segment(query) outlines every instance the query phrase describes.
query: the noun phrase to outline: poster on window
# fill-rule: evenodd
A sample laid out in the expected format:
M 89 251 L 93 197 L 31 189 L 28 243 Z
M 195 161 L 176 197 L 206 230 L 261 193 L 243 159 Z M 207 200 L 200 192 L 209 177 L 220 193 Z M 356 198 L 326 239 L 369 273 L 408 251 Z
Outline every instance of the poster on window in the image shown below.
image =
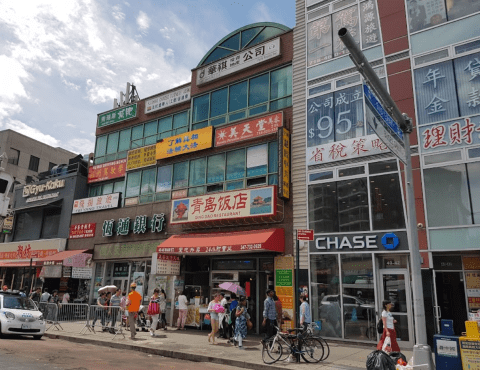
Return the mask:
M 307 57 L 308 67 L 322 62 L 331 59 L 333 55 L 332 32 L 331 16 L 330 15 L 307 24 Z
M 447 21 L 445 4 L 445 0 L 407 0 L 407 5 L 408 19 L 410 32 L 414 32 L 443 23 Z
M 274 261 L 275 275 L 275 290 L 278 297 L 282 304 L 282 330 L 287 330 L 295 327 L 295 307 L 294 303 L 295 299 L 294 288 L 294 259 L 290 256 L 285 257 L 281 256 L 279 257 L 275 257 Z
M 137 284 L 136 289 L 136 290 L 143 298 L 144 286 L 144 272 L 134 272 L 133 275 L 133 280 L 132 282 Z
M 380 31 L 378 18 L 377 13 L 376 5 L 376 1 L 369 0 L 364 2 L 360 3 L 361 24 L 362 36 L 362 48 L 367 48 L 375 45 L 380 42 Z
M 350 34 L 358 45 L 360 44 L 360 38 L 358 6 L 353 6 L 333 14 L 332 16 L 332 20 L 334 32 L 334 43 L 333 45 L 334 57 L 338 57 L 345 54 L 348 54 L 348 51 L 344 44 L 340 39 L 338 35 L 338 31 L 342 28 L 347 28 Z

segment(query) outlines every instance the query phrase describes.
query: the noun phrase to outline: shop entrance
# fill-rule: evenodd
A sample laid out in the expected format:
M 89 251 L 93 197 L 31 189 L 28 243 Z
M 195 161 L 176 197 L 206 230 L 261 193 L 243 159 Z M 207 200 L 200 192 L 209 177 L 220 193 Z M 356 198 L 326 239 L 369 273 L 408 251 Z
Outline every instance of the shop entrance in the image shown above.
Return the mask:
M 122 292 L 124 291 L 128 293 L 129 292 L 128 285 L 128 278 L 115 278 L 113 281 L 113 285 L 114 285 L 122 290 Z
M 414 344 L 414 336 L 412 315 L 413 311 L 411 298 L 410 277 L 407 269 L 389 269 L 387 270 L 379 270 L 379 282 L 380 284 L 379 319 L 383 308 L 381 306 L 383 300 L 390 300 L 394 305 L 391 311 L 397 323 L 395 325 L 396 332 L 400 347 L 412 348 Z
M 434 270 L 433 272 L 436 297 L 434 311 L 436 327 L 436 332 L 440 334 L 440 319 L 448 319 L 453 320 L 453 327 L 456 335 L 461 335 L 465 328 L 465 321 L 468 320 L 467 313 L 467 309 L 465 299 L 465 289 L 462 271 L 455 271 L 443 272 Z

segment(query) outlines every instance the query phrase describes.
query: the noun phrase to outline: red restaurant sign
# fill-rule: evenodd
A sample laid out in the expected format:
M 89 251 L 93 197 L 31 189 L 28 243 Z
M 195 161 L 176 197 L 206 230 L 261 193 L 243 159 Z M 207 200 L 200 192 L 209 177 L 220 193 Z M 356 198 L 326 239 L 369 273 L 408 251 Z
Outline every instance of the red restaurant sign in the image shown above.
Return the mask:
M 96 224 L 97 223 L 84 223 L 82 224 L 77 224 L 71 225 L 70 230 L 69 238 L 71 239 L 82 238 L 91 238 L 95 236 Z
M 297 240 L 302 240 L 313 241 L 314 239 L 314 231 L 312 230 L 307 229 L 303 230 L 302 229 L 298 229 L 297 232 Z
M 283 126 L 283 113 L 279 112 L 271 115 L 258 118 L 238 124 L 215 130 L 215 146 L 217 147 L 267 135 L 277 133 L 279 127 Z
M 101 164 L 89 167 L 88 176 L 88 183 L 93 183 L 121 177 L 125 177 L 127 158 L 115 161 Z

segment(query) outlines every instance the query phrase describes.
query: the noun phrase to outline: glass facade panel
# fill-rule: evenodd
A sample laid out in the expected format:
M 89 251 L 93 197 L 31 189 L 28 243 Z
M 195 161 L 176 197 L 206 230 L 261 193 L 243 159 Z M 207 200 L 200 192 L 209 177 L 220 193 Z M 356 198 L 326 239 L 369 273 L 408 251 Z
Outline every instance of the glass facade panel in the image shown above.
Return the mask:
M 368 254 L 353 254 L 341 255 L 342 271 L 342 284 L 343 292 L 342 296 L 343 304 L 344 330 L 346 339 L 367 340 L 376 340 L 376 329 L 375 302 L 372 256 L 369 252 Z
M 103 185 L 102 194 L 103 195 L 107 194 L 111 194 L 113 191 L 113 183 L 108 183 L 110 184 L 105 184 Z
M 293 67 L 289 66 L 284 68 L 271 72 L 270 93 L 270 98 L 271 100 L 280 98 L 292 95 L 292 68 Z
M 268 154 L 268 148 L 267 144 L 264 144 L 256 146 L 247 148 L 247 177 L 259 176 L 267 174 Z
M 428 225 L 431 227 L 441 226 L 472 225 L 472 217 L 468 187 L 468 179 L 465 165 L 458 165 L 427 169 L 424 170 L 424 177 Z
M 355 179 L 337 182 L 338 200 L 339 230 L 344 232 L 353 231 L 365 231 L 370 229 L 369 221 L 368 202 L 368 192 L 366 180 L 365 178 L 361 179 Z
M 189 122 L 188 121 L 188 111 L 184 111 L 186 112 L 179 113 L 174 115 L 173 118 L 173 127 L 176 131 L 175 134 L 176 134 L 183 133 L 178 131 L 179 129 L 184 127 L 188 127 Z
M 158 127 L 159 139 L 162 138 L 166 138 L 170 136 L 172 136 L 172 117 L 170 116 L 171 117 L 166 117 L 159 120 Z
M 214 183 L 223 182 L 225 179 L 225 155 L 224 153 L 208 157 L 207 181 L 207 183 Z
M 190 176 L 189 185 L 192 186 L 202 185 L 205 184 L 206 161 L 206 159 L 204 158 L 200 158 L 195 160 L 190 161 Z
M 113 193 L 123 193 L 124 191 L 124 180 L 120 181 L 118 181 L 114 183 L 114 186 Z
M 354 87 L 339 91 L 334 93 L 335 109 L 335 141 L 339 141 L 352 138 L 359 137 L 364 135 L 364 124 L 363 101 L 363 94 L 361 90 L 361 86 Z
M 480 224 L 480 162 L 476 162 L 467 164 L 468 178 L 468 183 L 470 190 L 470 196 L 472 205 L 473 221 L 474 224 Z
M 141 172 L 136 172 L 134 173 L 129 173 L 127 177 L 126 196 L 127 198 L 130 197 L 138 196 L 140 191 Z
M 249 86 L 249 106 L 253 106 L 268 101 L 269 89 L 269 75 L 268 73 L 258 77 L 250 79 Z
M 183 188 L 188 186 L 188 162 L 182 162 L 180 163 L 175 163 L 173 169 L 174 169 L 173 174 L 173 188 Z
M 468 227 L 466 228 L 451 228 L 445 229 L 429 230 L 430 242 L 430 246 L 432 250 L 478 250 L 478 240 L 480 240 L 480 227 Z
M 199 122 L 208 119 L 209 109 L 209 95 L 207 94 L 196 98 L 194 98 L 193 107 L 193 122 Z
M 119 152 L 126 151 L 130 149 L 131 131 L 130 127 L 129 129 L 123 130 L 120 133 L 119 139 L 118 150 Z
M 333 92 L 316 98 L 309 99 L 307 105 L 307 147 L 313 147 L 319 145 L 330 143 L 335 141 L 334 132 L 334 117 L 335 119 L 333 100 Z
M 102 157 L 104 156 L 106 152 L 107 142 L 107 135 L 103 136 L 101 136 L 97 137 L 96 144 L 95 153 L 95 157 Z
M 340 338 L 342 335 L 342 324 L 341 303 L 339 299 L 340 294 L 338 256 L 334 255 L 322 256 L 324 255 L 310 255 L 311 290 L 311 301 L 312 319 L 315 321 L 322 321 L 321 329 L 319 335 L 323 337 L 335 337 Z
M 226 180 L 233 180 L 245 177 L 245 149 L 241 149 L 233 151 L 227 153 L 226 176 Z
M 279 167 L 278 158 L 278 142 L 272 142 L 267 145 L 269 145 L 268 172 L 270 173 L 274 173 L 278 172 Z
M 141 193 L 142 195 L 146 194 L 150 194 L 155 192 L 156 182 L 156 172 L 157 172 L 155 168 L 150 169 L 142 171 L 142 176 Z
M 159 167 L 157 170 L 157 181 L 156 192 L 160 192 L 169 191 L 172 189 L 172 166 L 170 165 L 171 166 L 167 166 Z
M 459 108 L 460 112 L 459 115 L 464 116 L 476 114 L 480 113 L 480 98 L 478 94 L 478 90 L 480 87 L 480 83 L 477 79 L 477 73 L 480 66 L 480 53 L 477 53 L 469 55 L 454 60 L 456 89 L 458 96 Z
M 243 31 L 241 34 L 241 48 L 243 49 L 262 29 L 262 27 L 255 27 L 257 28 L 253 28 Z
M 233 85 L 229 87 L 229 112 L 233 112 L 247 107 L 247 81 Z
M 398 176 L 395 172 L 394 174 L 371 177 L 370 191 L 372 222 L 374 231 L 375 230 L 400 229 L 405 227 L 405 221 L 403 215 L 403 202 L 398 202 L 398 196 L 401 192 Z
M 112 154 L 117 152 L 118 146 L 119 133 L 117 132 L 113 133 L 108 135 L 108 141 L 106 154 Z
M 336 187 L 335 183 L 326 183 L 322 184 L 318 184 L 309 186 L 308 191 L 309 217 L 309 228 L 314 230 L 315 233 L 334 232 L 338 231 L 338 210 L 336 202 Z
M 240 189 L 244 188 L 244 182 L 245 181 L 242 180 L 238 181 L 228 182 L 226 185 L 226 190 L 228 191 L 233 190 Z
M 157 121 L 153 121 L 153 122 L 146 123 L 145 126 L 144 132 L 145 140 L 144 145 L 149 145 L 154 144 L 156 143 L 157 125 L 158 127 Z
M 189 188 L 188 191 L 188 195 L 189 197 L 194 196 L 204 195 L 205 193 L 205 188 L 204 186 L 200 186 L 200 187 Z
M 368 168 L 369 166 L 369 173 L 372 174 L 377 174 L 386 172 L 397 171 L 398 167 L 397 166 L 397 160 L 393 159 L 393 160 L 378 162 L 369 163 Z
M 210 117 L 215 117 L 226 114 L 227 112 L 227 106 L 228 88 L 226 88 L 219 90 L 215 91 L 211 94 L 211 98 Z
M 46 239 L 52 238 L 56 238 L 58 235 L 59 226 L 61 218 L 61 208 L 46 208 L 44 211 L 41 238 Z

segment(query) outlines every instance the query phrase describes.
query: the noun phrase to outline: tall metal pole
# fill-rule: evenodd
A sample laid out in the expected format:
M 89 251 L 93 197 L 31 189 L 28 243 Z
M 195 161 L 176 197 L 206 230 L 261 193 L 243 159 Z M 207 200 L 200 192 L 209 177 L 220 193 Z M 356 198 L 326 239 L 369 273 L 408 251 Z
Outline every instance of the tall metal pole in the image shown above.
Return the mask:
M 410 118 L 406 114 L 402 114 L 374 71 L 355 41 L 346 28 L 343 28 L 338 31 L 338 35 L 350 53 L 350 57 L 360 74 L 365 78 L 366 82 L 373 90 L 384 106 L 384 107 L 397 123 L 404 134 L 405 156 L 406 161 L 405 167 L 407 219 L 408 225 L 407 232 L 409 243 L 412 268 L 412 286 L 414 313 L 414 320 L 416 344 L 413 351 L 414 365 L 427 365 L 428 370 L 434 368 L 431 350 L 427 343 L 425 314 L 422 279 L 421 272 L 421 258 L 419 249 L 414 192 L 412 164 L 411 160 L 410 137 L 412 130 L 412 123 Z
M 295 306 L 294 304 L 296 321 L 295 323 L 298 328 L 300 324 L 300 313 L 298 308 L 299 298 L 299 279 L 300 259 L 300 255 L 298 235 L 296 235 L 297 236 L 296 241 L 296 259 L 295 280 L 295 293 L 294 297 L 295 301 Z M 298 230 L 297 229 L 297 234 L 298 234 Z

